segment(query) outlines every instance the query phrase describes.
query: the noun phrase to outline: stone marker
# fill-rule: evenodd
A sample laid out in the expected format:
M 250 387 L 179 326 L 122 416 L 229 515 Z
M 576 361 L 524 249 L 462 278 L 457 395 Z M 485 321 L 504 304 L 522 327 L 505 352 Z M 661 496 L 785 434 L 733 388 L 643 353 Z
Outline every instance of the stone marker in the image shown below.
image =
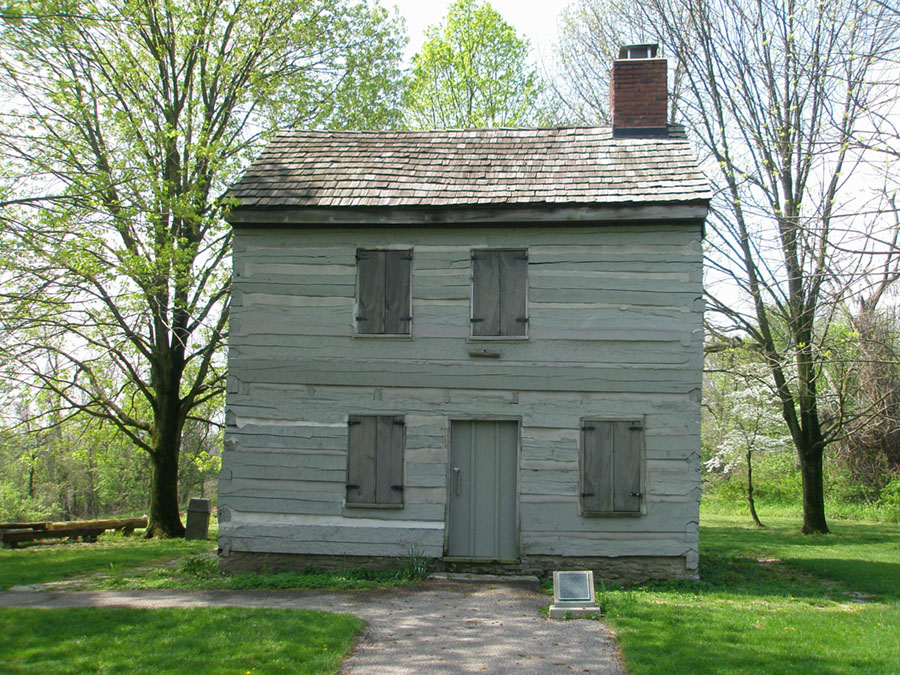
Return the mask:
M 196 539 L 207 539 L 210 511 L 210 500 L 203 498 L 192 498 L 187 509 L 187 522 L 185 535 L 185 539 L 193 540 Z
M 597 616 L 601 614 L 601 610 L 594 601 L 594 588 L 592 571 L 575 571 L 569 572 L 553 571 L 554 600 L 549 609 L 549 618 L 575 618 Z

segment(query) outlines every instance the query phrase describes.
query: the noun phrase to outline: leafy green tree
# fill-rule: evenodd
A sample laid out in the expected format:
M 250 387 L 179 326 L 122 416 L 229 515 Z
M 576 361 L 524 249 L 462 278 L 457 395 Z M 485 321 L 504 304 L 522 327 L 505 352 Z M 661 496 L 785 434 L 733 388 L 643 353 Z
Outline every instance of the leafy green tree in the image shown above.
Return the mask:
M 398 21 L 365 0 L 223 0 L 128 0 L 112 3 L 89 0 L 39 0 L 15 5 L 20 17 L 0 23 L 0 91 L 6 100 L 0 137 L 3 159 L 2 213 L 3 339 L 6 363 L 17 382 L 51 389 L 68 407 L 112 424 L 151 458 L 149 536 L 180 536 L 184 530 L 178 514 L 177 482 L 184 427 L 225 389 L 223 342 L 228 324 L 231 236 L 221 217 L 227 205 L 218 198 L 276 127 L 292 125 L 368 128 L 391 126 L 399 123 L 399 60 L 404 42 Z
M 473 0 L 458 0 L 450 7 L 445 21 L 426 30 L 426 41 L 421 52 L 413 57 L 412 75 L 403 97 L 407 125 L 414 128 L 469 128 L 530 125 L 541 120 L 540 99 L 542 86 L 538 73 L 529 62 L 529 44 L 486 1 L 479 5 Z

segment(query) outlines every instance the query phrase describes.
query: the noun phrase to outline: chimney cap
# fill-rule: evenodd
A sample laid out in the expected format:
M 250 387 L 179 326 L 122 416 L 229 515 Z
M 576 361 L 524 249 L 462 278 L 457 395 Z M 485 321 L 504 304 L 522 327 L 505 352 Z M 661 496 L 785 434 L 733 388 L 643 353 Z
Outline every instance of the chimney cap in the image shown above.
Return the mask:
M 658 44 L 653 43 L 647 44 L 626 45 L 621 47 L 619 53 L 619 59 L 641 59 L 656 58 L 658 48 Z

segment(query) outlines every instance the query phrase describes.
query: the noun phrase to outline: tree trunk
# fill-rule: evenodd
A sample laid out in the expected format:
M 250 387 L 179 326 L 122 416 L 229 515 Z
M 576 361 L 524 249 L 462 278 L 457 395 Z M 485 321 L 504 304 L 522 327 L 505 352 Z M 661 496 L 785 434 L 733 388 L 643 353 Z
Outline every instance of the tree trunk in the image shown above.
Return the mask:
M 145 537 L 184 537 L 185 529 L 180 519 L 178 503 L 177 484 L 178 458 L 177 440 L 173 443 L 167 443 L 165 447 L 159 446 L 151 458 L 150 508 L 149 521 Z M 174 444 L 174 453 L 171 449 Z
M 150 510 L 146 537 L 184 537 L 185 529 L 180 519 L 178 503 L 178 464 L 183 423 L 179 409 L 180 404 L 177 385 L 173 393 L 168 391 L 158 391 L 154 436 L 155 448 L 151 456 Z M 170 382 L 176 379 L 166 378 Z
M 823 451 L 805 448 L 799 453 L 802 482 L 803 504 L 803 523 L 802 534 L 826 533 L 830 531 L 826 523 L 824 501 L 823 472 Z
M 30 457 L 28 477 L 27 488 L 27 494 L 29 498 L 34 498 L 35 488 L 34 478 L 35 470 L 34 465 L 36 460 L 36 456 L 33 452 Z
M 757 514 L 755 507 L 755 503 L 753 495 L 752 462 L 752 451 L 748 451 L 746 454 L 747 466 L 747 496 L 751 518 L 756 526 L 760 528 L 764 527 Z

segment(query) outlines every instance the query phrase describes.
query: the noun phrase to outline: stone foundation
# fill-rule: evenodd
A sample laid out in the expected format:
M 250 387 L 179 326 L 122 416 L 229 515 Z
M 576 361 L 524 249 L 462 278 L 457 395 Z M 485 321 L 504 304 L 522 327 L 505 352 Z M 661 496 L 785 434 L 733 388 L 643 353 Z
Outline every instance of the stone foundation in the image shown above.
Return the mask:
M 696 571 L 687 572 L 684 557 L 642 556 L 607 558 L 597 557 L 527 556 L 517 562 L 475 561 L 428 559 L 428 571 L 433 572 L 466 573 L 508 575 L 533 575 L 541 577 L 550 576 L 554 570 L 592 570 L 596 583 L 637 583 L 651 579 L 672 579 L 697 578 Z M 342 556 L 307 554 L 262 553 L 232 551 L 226 555 L 219 555 L 219 568 L 226 573 L 255 572 L 259 573 L 300 572 L 312 567 L 329 572 L 337 572 L 348 569 L 363 569 L 383 571 L 398 570 L 402 558 L 378 556 Z
M 632 584 L 654 579 L 697 579 L 696 569 L 688 573 L 684 556 L 673 557 L 661 556 L 596 557 L 534 556 L 523 558 L 521 566 L 525 573 L 541 576 L 551 576 L 554 570 L 592 570 L 595 583 Z
M 326 572 L 338 572 L 349 569 L 364 569 L 378 571 L 390 571 L 398 569 L 402 559 L 382 556 L 343 556 L 308 554 L 264 553 L 232 551 L 227 555 L 223 555 L 220 548 L 218 564 L 221 571 L 231 574 L 245 572 L 266 573 L 293 572 L 297 573 L 313 567 Z M 429 569 L 431 569 L 431 560 L 429 560 Z

